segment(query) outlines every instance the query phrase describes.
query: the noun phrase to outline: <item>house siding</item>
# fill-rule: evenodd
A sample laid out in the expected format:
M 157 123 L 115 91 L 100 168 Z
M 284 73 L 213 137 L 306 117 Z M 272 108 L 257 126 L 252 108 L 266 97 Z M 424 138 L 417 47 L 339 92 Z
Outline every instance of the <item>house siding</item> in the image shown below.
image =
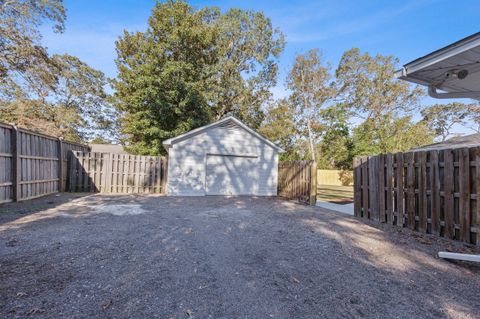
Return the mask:
M 258 189 L 254 190 L 256 195 L 265 196 L 275 196 L 277 192 L 278 151 L 257 137 L 253 135 L 237 125 L 213 127 L 199 134 L 173 144 L 169 149 L 168 184 L 167 189 L 168 195 L 197 196 L 205 195 L 206 171 L 206 162 L 208 154 L 217 155 L 221 155 L 258 157 Z

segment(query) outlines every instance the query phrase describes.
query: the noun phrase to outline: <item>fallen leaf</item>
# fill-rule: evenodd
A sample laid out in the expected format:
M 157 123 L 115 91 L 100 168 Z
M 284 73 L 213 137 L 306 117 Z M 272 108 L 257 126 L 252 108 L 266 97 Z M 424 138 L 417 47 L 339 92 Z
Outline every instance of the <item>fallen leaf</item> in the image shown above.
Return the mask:
M 111 306 L 113 302 L 112 299 L 110 299 L 106 301 L 102 304 L 102 309 L 105 310 Z

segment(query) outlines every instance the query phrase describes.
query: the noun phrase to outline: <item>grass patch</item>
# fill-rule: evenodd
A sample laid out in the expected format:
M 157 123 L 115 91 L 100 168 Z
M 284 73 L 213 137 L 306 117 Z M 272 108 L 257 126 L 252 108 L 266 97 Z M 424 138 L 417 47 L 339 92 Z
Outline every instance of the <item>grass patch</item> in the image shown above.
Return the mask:
M 340 204 L 347 204 L 353 202 L 353 186 L 347 186 L 325 185 L 318 185 L 317 190 L 317 200 L 330 202 Z

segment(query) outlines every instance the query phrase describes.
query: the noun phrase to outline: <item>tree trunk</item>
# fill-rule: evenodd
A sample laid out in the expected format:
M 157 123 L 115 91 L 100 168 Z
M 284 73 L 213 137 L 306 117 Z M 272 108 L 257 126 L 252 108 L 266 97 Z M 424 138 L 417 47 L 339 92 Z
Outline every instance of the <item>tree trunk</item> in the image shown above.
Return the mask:
M 304 106 L 306 108 L 308 108 L 307 120 L 307 124 L 308 136 L 310 148 L 311 160 L 316 161 L 315 152 L 312 129 L 311 128 L 311 116 L 312 110 L 309 108 L 311 107 L 308 102 L 305 95 L 305 92 L 303 92 L 302 95 Z M 304 78 L 303 67 L 300 74 L 301 78 L 302 88 L 305 88 L 305 83 Z
M 310 148 L 311 158 L 314 161 L 316 161 L 315 150 L 314 144 L 312 131 L 311 126 L 311 121 L 309 117 L 307 120 L 307 124 L 309 139 Z

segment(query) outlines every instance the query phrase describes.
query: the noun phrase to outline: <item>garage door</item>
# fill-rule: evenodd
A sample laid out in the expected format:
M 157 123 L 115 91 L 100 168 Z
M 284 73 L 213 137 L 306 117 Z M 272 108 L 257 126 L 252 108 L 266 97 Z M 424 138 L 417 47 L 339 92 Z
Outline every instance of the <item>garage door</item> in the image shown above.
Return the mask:
M 206 195 L 255 195 L 258 190 L 258 157 L 233 156 L 217 155 L 207 155 L 206 172 Z

